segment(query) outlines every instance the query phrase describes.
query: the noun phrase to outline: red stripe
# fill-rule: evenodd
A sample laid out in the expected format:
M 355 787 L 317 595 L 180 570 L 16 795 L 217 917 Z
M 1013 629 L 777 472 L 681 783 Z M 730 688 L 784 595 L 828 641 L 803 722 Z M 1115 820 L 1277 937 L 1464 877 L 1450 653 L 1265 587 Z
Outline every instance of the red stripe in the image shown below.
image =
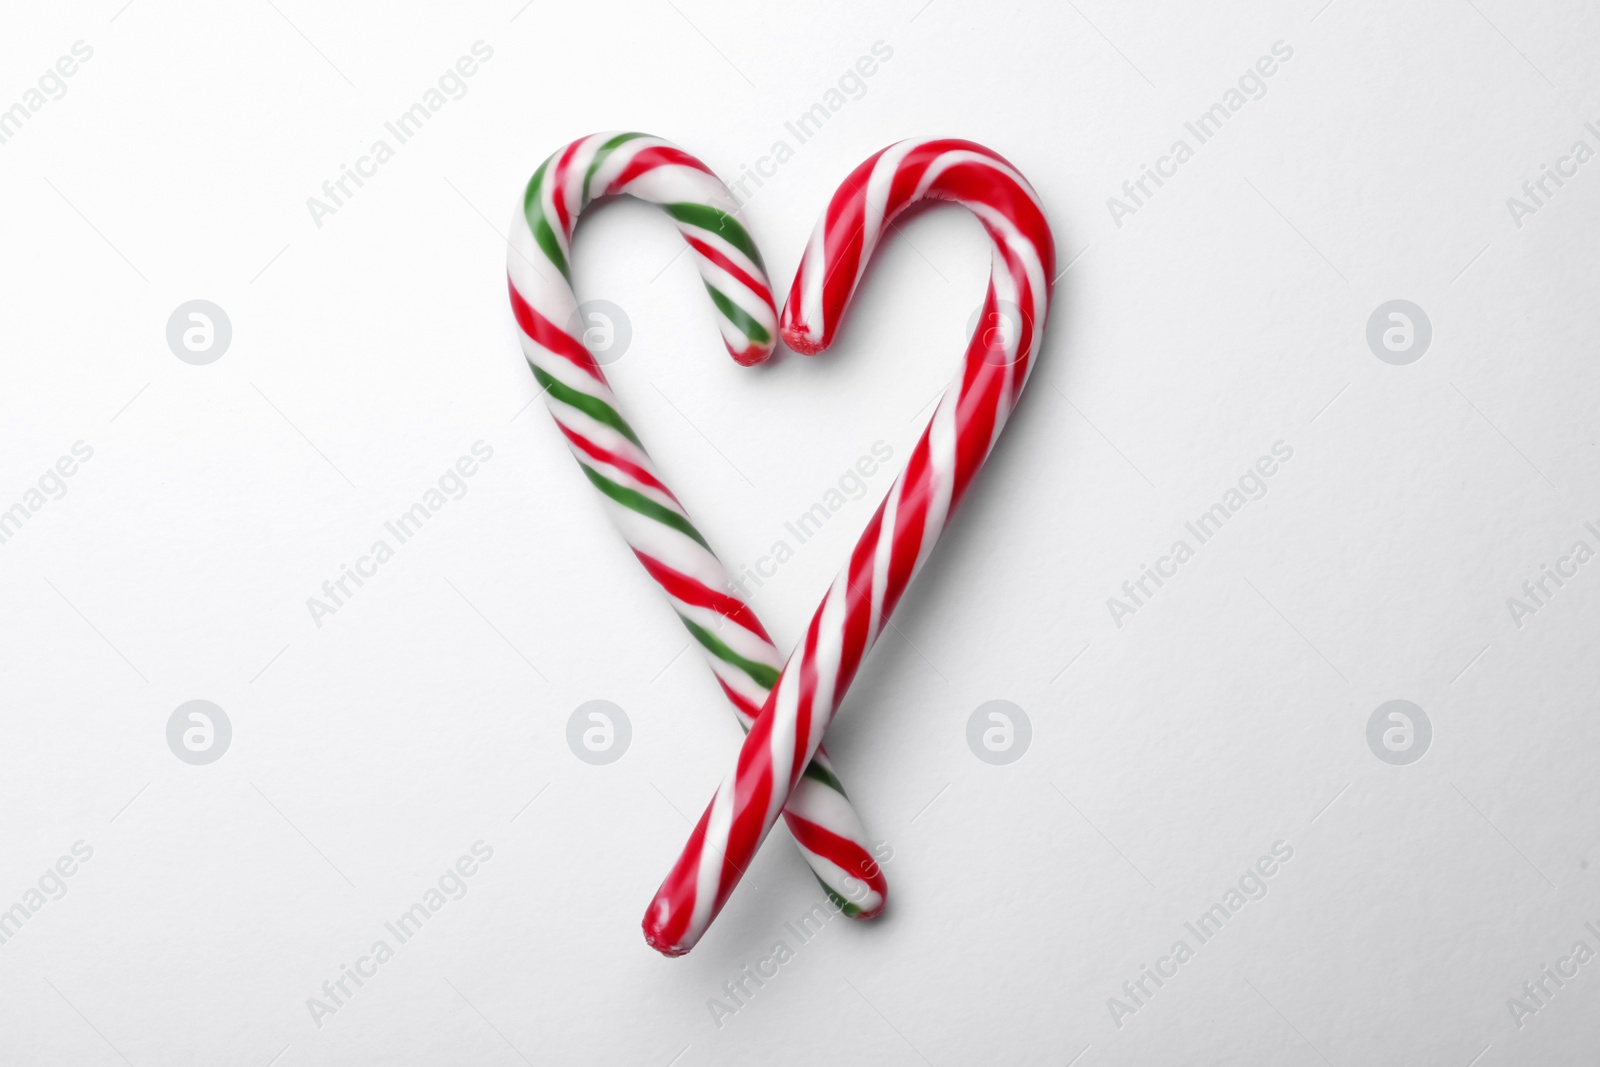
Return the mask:
M 610 465 L 625 472 L 636 480 L 661 492 L 676 502 L 676 498 L 668 488 L 648 470 L 633 461 L 590 440 L 566 425 L 559 417 L 554 417 L 559 429 L 574 446 L 596 460 Z
M 885 205 L 886 217 L 892 218 L 913 203 L 913 197 L 929 166 L 939 158 L 939 152 L 932 150 L 932 145 L 926 145 L 907 155 L 893 177 Z
M 703 257 L 727 272 L 747 288 L 762 298 L 767 306 L 776 315 L 773 297 L 768 286 L 750 274 L 717 249 L 692 235 L 688 230 L 683 229 L 684 236 L 691 247 Z
M 804 848 L 826 858 L 844 871 L 847 875 L 864 883 L 878 895 L 879 901 L 874 908 L 862 910 L 855 918 L 862 920 L 872 919 L 882 912 L 887 897 L 887 883 L 880 866 L 872 856 L 858 844 L 819 825 L 786 811 L 785 821 L 791 833 Z
M 826 273 L 824 278 L 821 304 L 825 321 L 821 323 L 824 345 L 830 344 L 837 331 L 840 319 L 856 286 L 870 250 L 865 247 L 864 227 L 865 206 L 862 198 L 852 194 L 847 202 L 841 205 L 837 216 L 830 220 L 824 243 Z
M 658 145 L 639 150 L 623 170 L 608 186 L 606 191 L 608 195 L 619 193 L 632 181 L 651 170 L 660 166 L 671 165 L 685 166 L 709 174 L 713 174 L 702 162 L 677 147 L 668 145 Z
M 719 675 L 717 681 L 739 714 L 743 726 L 747 730 L 751 727 L 760 710 L 759 706 L 750 701 L 730 687 Z
M 570 238 L 572 231 L 572 220 L 566 204 L 566 181 L 568 168 L 579 147 L 585 142 L 581 140 L 572 142 L 561 152 L 552 176 L 551 198 L 560 223 L 562 236 Z
M 892 530 L 888 531 L 892 544 L 881 610 L 886 617 L 892 614 L 911 579 L 913 569 L 921 549 L 926 523 L 930 494 L 934 491 L 935 481 L 930 454 L 929 431 L 925 430 L 923 436 L 914 447 L 902 477 L 904 483 Z
M 979 356 L 977 375 L 972 387 L 964 392 L 958 401 L 956 413 L 957 424 L 955 464 L 951 479 L 950 511 L 954 510 L 986 459 L 994 440 L 994 430 L 999 417 L 1004 384 L 1010 370 L 1004 366 L 987 362 Z
M 690 605 L 710 610 L 757 635 L 769 644 L 774 643 L 749 606 L 732 596 L 709 587 L 699 580 L 672 568 L 634 548 L 635 553 L 649 574 L 672 597 Z
M 721 909 L 743 872 L 741 862 L 749 863 L 772 824 L 765 820 L 776 784 L 770 750 L 770 733 L 776 717 L 771 711 L 775 699 L 770 694 L 741 751 L 734 783 L 734 812 L 725 853 L 714 859 L 702 854 L 698 863 L 717 862 L 720 866 L 717 891 L 713 903 L 713 914 Z
M 816 700 L 819 683 L 817 655 L 824 607 L 820 606 L 806 634 L 799 659 L 798 693 L 794 729 L 794 746 L 789 767 L 786 768 L 788 788 L 792 790 L 809 758 L 809 741 L 814 735 L 819 743 L 823 731 L 812 729 L 818 714 Z M 831 586 L 823 601 L 824 606 L 832 595 Z M 775 766 L 771 773 L 778 773 Z
M 594 358 L 581 341 L 567 333 L 528 304 L 508 277 L 511 304 L 516 320 L 526 335 L 543 347 L 578 367 L 604 385 L 605 378 Z
M 847 564 L 849 571 L 847 609 L 840 655 L 839 680 L 835 685 L 833 707 L 828 710 L 829 721 L 841 703 L 874 636 L 870 631 L 873 581 L 877 548 L 882 529 L 881 521 L 886 502 L 881 504 L 878 513 L 865 529 Z

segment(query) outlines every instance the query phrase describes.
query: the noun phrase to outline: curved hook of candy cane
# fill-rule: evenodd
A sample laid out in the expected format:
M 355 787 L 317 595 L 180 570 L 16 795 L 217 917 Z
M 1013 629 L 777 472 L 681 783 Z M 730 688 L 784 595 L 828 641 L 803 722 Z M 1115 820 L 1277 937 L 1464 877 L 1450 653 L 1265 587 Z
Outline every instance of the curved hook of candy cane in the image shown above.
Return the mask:
M 735 215 L 738 209 L 728 188 L 698 159 L 667 141 L 639 133 L 601 133 L 574 141 L 542 163 L 528 183 L 514 236 L 525 228 L 533 247 L 523 250 L 514 239 L 507 263 L 514 290 L 541 298 L 530 317 L 518 309 L 519 322 L 528 317 L 539 331 L 532 337 L 556 343 L 556 353 L 593 377 L 594 360 L 581 345 L 564 344 L 550 332 L 566 333 L 578 310 L 569 268 L 572 235 L 582 210 L 601 197 L 625 194 L 661 207 L 671 216 L 694 254 L 694 260 L 719 315 L 719 326 L 730 355 L 743 366 L 764 362 L 774 349 L 776 313 L 772 295 L 757 246 Z
M 810 241 L 783 313 L 783 335 L 792 348 L 811 354 L 828 346 L 875 247 L 896 214 L 922 199 L 953 200 L 976 214 L 993 242 L 993 267 L 981 321 L 988 323 L 1013 306 L 1019 323 L 975 331 L 959 373 L 947 389 L 912 454 L 821 603 L 799 647 L 792 653 L 739 754 L 736 767 L 722 783 L 642 921 L 647 942 L 663 954 L 680 955 L 692 949 L 720 911 L 778 816 L 848 690 L 857 670 L 944 529 L 955 507 L 989 454 L 1025 385 L 1048 311 L 1054 268 L 1054 243 L 1039 200 L 1029 184 L 1006 160 L 983 146 L 960 140 L 913 140 L 894 144 L 862 163 L 836 192 Z
M 590 482 L 599 490 L 630 547 L 664 592 L 706 657 L 744 729 L 749 730 L 783 662 L 766 631 L 660 474 L 621 412 L 599 365 L 585 346 L 569 269 L 572 233 L 585 206 L 603 196 L 628 194 L 660 206 L 672 217 L 688 243 L 716 309 L 727 349 L 740 364 L 758 363 L 769 356 L 775 343 L 776 309 L 757 248 L 734 216 L 732 194 L 700 161 L 668 142 L 638 133 L 599 134 L 575 141 L 553 155 L 533 174 L 513 228 L 508 263 L 510 297 L 523 348 L 557 424 Z M 824 752 L 819 751 L 785 810 L 786 821 L 806 861 L 835 903 L 848 915 L 866 920 L 882 912 L 887 888 L 865 830 Z

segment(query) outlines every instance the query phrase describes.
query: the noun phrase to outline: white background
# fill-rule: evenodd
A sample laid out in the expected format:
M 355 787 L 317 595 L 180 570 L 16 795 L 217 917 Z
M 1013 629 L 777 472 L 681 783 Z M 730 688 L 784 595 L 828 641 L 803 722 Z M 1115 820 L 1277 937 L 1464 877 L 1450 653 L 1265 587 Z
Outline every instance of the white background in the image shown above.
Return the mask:
M 0 151 L 4 225 L 0 509 L 81 439 L 95 454 L 1 551 L 0 909 L 11 906 L 78 840 L 94 855 L 0 950 L 0 1058 L 9 1064 L 1019 1063 L 1580 1064 L 1600 1039 L 1600 960 L 1517 1027 L 1506 1001 L 1600 922 L 1593 641 L 1600 635 L 1600 564 L 1590 564 L 1519 628 L 1506 602 L 1600 518 L 1594 427 L 1599 160 L 1516 227 L 1505 201 L 1600 119 L 1591 4 L 1461 0 L 1190 4 L 737 4 L 720 0 L 396 6 L 115 1 L 10 10 L 0 45 L 0 108 L 15 102 L 79 39 L 95 54 Z M 528 174 L 556 147 L 597 129 L 636 128 L 674 139 L 728 177 L 757 160 L 879 40 L 894 55 L 751 199 L 744 214 L 782 293 L 828 194 L 866 154 L 907 135 L 968 136 L 1010 157 L 1047 203 L 1065 272 L 1033 384 L 982 479 L 857 682 L 829 743 L 872 833 L 892 847 L 889 912 L 872 926 L 833 922 L 719 1028 L 707 1003 L 821 897 L 780 828 L 701 947 L 670 962 L 643 945 L 638 919 L 741 739 L 722 697 L 657 590 L 633 562 L 535 397 L 506 308 L 503 232 Z M 885 245 L 834 352 L 744 371 L 721 353 L 710 306 L 670 224 L 640 204 L 603 210 L 578 238 L 577 289 L 627 309 L 634 342 L 609 371 L 629 415 L 729 565 L 753 563 L 880 438 L 903 462 L 959 352 L 988 267 L 978 224 L 953 208 L 922 213 Z M 780 647 L 794 640 L 890 478 L 882 473 L 754 597 Z M 305 605 L 479 439 L 495 450 L 468 487 L 320 628 Z M 1279 440 L 1294 459 L 1120 629 L 1105 604 Z M 1105 204 L 1280 39 L 1294 56 L 1139 212 L 1116 227 Z M 479 839 L 494 858 L 338 1012 L 315 1024 L 306 1004 Z M 1224 930 L 1119 1027 L 1107 1004 L 1278 840 L 1295 854 Z M 494 58 L 320 228 L 305 206 L 479 39 Z M 564 742 L 568 714 L 597 697 L 627 710 L 633 746 L 606 768 L 580 763 Z M 166 347 L 168 314 L 194 297 L 225 308 L 235 336 L 220 361 L 191 367 Z M 989 767 L 966 747 L 968 715 L 993 698 L 1025 708 L 1034 740 L 1019 763 Z M 168 715 L 196 697 L 226 709 L 234 740 L 218 763 L 190 767 L 166 747 Z M 1433 747 L 1410 767 L 1381 763 L 1365 740 L 1372 709 L 1399 697 L 1426 709 Z M 1367 348 L 1367 317 L 1395 297 L 1425 309 L 1434 339 L 1420 362 L 1391 367 Z

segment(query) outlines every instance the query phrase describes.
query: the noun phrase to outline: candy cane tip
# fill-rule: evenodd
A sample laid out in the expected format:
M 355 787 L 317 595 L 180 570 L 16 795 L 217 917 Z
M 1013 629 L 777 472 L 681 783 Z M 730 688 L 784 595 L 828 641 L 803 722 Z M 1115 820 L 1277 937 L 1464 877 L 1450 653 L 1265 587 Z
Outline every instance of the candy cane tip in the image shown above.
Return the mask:
M 862 909 L 851 917 L 856 921 L 869 921 L 877 918 L 884 912 L 886 904 L 886 900 L 880 898 L 879 903 L 874 907 L 870 909 Z
M 646 916 L 642 924 L 644 939 L 649 947 L 668 958 L 676 958 L 686 955 L 693 946 L 683 946 L 673 943 L 662 934 L 661 925 L 669 918 L 668 909 L 664 902 L 657 902 Z
M 779 332 L 786 346 L 797 352 L 808 356 L 817 354 L 828 347 L 832 339 L 821 325 L 815 325 L 807 321 L 807 313 L 802 292 L 805 267 L 804 262 L 779 317 Z
M 775 345 L 769 344 L 758 344 L 753 343 L 741 349 L 729 344 L 727 349 L 735 362 L 741 366 L 754 366 L 765 362 L 773 353 Z
M 803 324 L 789 324 L 787 322 L 781 329 L 784 342 L 790 349 L 803 355 L 810 356 L 820 353 L 827 347 L 827 340 L 813 335 L 808 327 Z

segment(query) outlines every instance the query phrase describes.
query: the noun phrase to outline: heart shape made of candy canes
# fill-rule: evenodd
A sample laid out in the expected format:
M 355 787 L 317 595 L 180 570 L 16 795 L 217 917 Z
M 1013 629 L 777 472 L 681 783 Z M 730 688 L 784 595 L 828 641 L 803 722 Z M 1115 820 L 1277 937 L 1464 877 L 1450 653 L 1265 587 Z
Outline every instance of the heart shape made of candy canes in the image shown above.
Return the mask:
M 946 391 L 909 459 L 818 608 L 801 643 L 775 677 L 763 673 L 768 692 L 753 721 L 740 712 L 748 731 L 734 770 L 723 782 L 645 914 L 646 942 L 669 957 L 689 952 L 713 921 L 781 812 L 794 828 L 796 800 L 806 795 L 823 736 L 857 671 L 991 451 L 1025 386 L 1048 311 L 1055 247 L 1036 194 L 1009 162 L 981 145 L 959 140 L 912 140 L 893 144 L 862 163 L 835 193 L 804 256 L 782 318 L 784 338 L 795 350 L 811 355 L 828 346 L 879 239 L 897 214 L 924 198 L 955 201 L 977 214 L 994 247 L 983 322 L 1009 304 L 1021 312 L 1015 331 L 975 330 L 959 374 Z M 754 245 L 730 213 L 700 214 L 673 209 L 680 204 L 660 199 L 682 228 L 709 222 L 745 256 L 740 262 L 685 229 L 719 312 L 730 351 L 741 362 L 758 362 L 771 353 L 771 333 L 759 311 L 772 308 Z M 609 389 L 579 340 L 557 352 L 550 322 L 518 310 L 525 350 L 561 424 L 560 402 L 585 411 L 552 388 L 571 384 L 540 368 L 555 355 Z M 592 163 L 575 196 L 551 201 L 551 213 L 528 211 L 529 241 L 566 275 L 561 241 L 597 174 Z M 657 575 L 694 633 L 684 605 L 712 611 L 748 630 L 754 620 L 747 606 L 685 602 Z M 588 416 L 636 447 L 635 465 L 644 452 L 613 406 L 589 403 Z M 663 142 L 653 142 L 650 160 L 711 176 L 699 162 Z M 592 482 L 621 507 L 638 501 L 607 489 L 583 457 L 603 460 L 561 423 Z M 666 510 L 704 547 L 677 501 L 646 498 Z M 519 254 L 515 240 L 511 265 L 513 305 L 518 303 Z M 652 565 L 634 541 L 627 515 L 618 516 L 647 569 Z M 531 202 L 549 161 L 528 187 Z M 716 648 L 703 642 L 717 670 Z M 727 193 L 714 178 L 713 197 Z M 630 134 L 604 142 L 625 145 Z M 633 191 L 622 181 L 613 191 Z

